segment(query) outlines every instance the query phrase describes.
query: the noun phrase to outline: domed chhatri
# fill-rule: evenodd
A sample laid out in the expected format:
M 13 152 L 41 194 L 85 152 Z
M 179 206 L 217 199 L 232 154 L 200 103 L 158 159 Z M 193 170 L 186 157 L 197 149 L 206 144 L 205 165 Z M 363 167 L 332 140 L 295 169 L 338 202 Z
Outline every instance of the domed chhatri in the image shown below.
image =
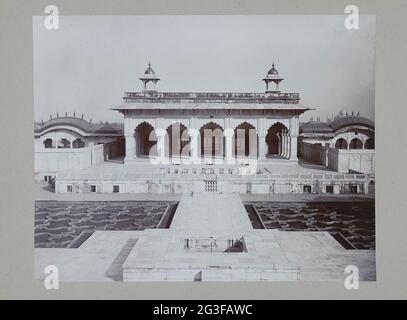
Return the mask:
M 273 61 L 272 67 L 268 72 L 265 78 L 261 79 L 265 82 L 266 86 L 266 93 L 278 93 L 280 92 L 279 85 L 282 80 L 284 80 L 279 74 L 275 66 L 274 62 Z M 274 91 L 273 89 L 269 89 L 269 83 L 272 82 L 276 85 L 275 86 Z
M 150 64 L 149 62 L 148 67 L 144 73 L 145 74 L 155 74 L 154 70 L 151 68 L 151 62 Z
M 278 71 L 277 70 L 275 67 L 275 66 L 273 61 L 272 67 L 269 71 L 268 74 L 271 75 L 278 75 Z
M 142 81 L 143 85 L 143 90 L 146 91 L 156 91 L 156 85 L 157 83 L 160 79 L 155 73 L 151 66 L 151 63 L 149 63 L 147 68 L 144 73 L 139 79 Z

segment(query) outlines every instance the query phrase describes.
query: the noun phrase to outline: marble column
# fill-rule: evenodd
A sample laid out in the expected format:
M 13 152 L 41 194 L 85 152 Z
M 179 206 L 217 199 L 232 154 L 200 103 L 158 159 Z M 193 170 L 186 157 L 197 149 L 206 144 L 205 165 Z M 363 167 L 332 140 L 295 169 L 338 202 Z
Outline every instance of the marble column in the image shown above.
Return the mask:
M 290 133 L 291 137 L 290 154 L 290 159 L 293 160 L 298 160 L 297 152 L 297 148 L 299 129 L 298 116 L 293 116 L 295 117 L 290 118 Z
M 190 129 L 188 132 L 191 140 L 190 141 L 190 148 L 191 154 L 190 152 L 191 162 L 194 164 L 200 164 L 200 156 L 199 158 L 200 150 L 199 152 L 200 145 L 199 140 L 200 142 L 199 135 L 199 131 L 196 129 Z
M 252 158 L 257 159 L 258 151 L 258 145 L 257 134 L 255 129 L 249 129 L 249 157 Z
M 134 137 L 134 147 L 135 145 L 134 157 L 137 158 L 139 156 L 140 152 L 140 145 L 139 136 L 137 132 L 135 132 Z
M 234 130 L 230 128 L 228 128 L 224 131 L 225 141 L 225 158 L 226 164 L 232 164 L 234 163 L 233 150 L 233 142 Z
M 295 160 L 299 159 L 298 158 L 297 155 L 297 150 L 298 136 L 291 136 L 290 156 L 290 159 Z
M 286 129 L 284 132 L 284 145 L 283 149 L 284 151 L 284 155 L 283 155 L 286 159 L 288 155 L 288 133 Z
M 258 159 L 262 161 L 266 160 L 266 155 L 268 152 L 268 146 L 266 141 L 266 137 L 267 133 L 265 129 L 264 118 L 260 118 L 258 119 L 257 120 L 257 124 L 258 144 Z
M 125 163 L 135 159 L 136 157 L 136 145 L 135 136 L 133 135 L 126 135 L 125 138 L 125 157 L 124 161 Z
M 155 131 L 157 138 L 157 156 L 154 160 L 150 158 L 150 162 L 154 164 L 167 164 L 169 163 L 169 159 L 165 156 L 165 142 L 166 130 L 164 129 L 156 129 Z
M 259 135 L 259 142 L 258 159 L 261 160 L 266 160 L 267 147 L 266 138 L 267 137 L 263 136 Z
M 289 133 L 287 133 L 287 149 L 286 156 L 289 160 L 290 159 L 291 151 L 291 137 Z
M 281 156 L 284 157 L 286 156 L 286 133 L 284 129 L 283 128 L 281 135 Z
M 281 149 L 282 143 L 282 133 L 277 133 L 278 143 L 278 155 L 281 155 L 282 153 L 282 147 Z

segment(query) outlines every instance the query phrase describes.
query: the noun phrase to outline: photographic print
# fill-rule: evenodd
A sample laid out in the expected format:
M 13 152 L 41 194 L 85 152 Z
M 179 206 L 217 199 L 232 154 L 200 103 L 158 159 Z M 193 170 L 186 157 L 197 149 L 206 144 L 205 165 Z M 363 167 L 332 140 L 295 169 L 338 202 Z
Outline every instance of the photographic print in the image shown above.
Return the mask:
M 360 281 L 376 281 L 375 198 L 375 16 L 360 15 L 358 28 L 346 28 L 345 15 L 267 15 L 195 16 L 59 16 L 58 28 L 50 28 L 45 17 L 33 17 L 35 203 L 35 278 L 44 279 L 52 268 L 57 269 L 60 282 L 225 281 L 344 281 L 346 273 L 357 274 Z

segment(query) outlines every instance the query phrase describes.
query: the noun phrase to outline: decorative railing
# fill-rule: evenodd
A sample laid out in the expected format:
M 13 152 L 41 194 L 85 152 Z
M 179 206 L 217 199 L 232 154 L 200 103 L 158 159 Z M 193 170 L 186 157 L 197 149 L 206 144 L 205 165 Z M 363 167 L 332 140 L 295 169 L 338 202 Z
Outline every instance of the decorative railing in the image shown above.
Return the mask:
M 219 92 L 166 92 L 146 91 L 141 92 L 125 92 L 123 99 L 127 101 L 142 99 L 187 99 L 194 100 L 198 99 L 207 100 L 259 100 L 290 99 L 299 99 L 299 93 L 241 93 Z
M 258 180 L 308 181 L 314 181 L 318 180 L 323 181 L 367 181 L 369 178 L 367 174 L 340 174 L 336 173 L 328 174 L 278 174 L 266 173 L 261 170 L 252 171 L 252 174 L 242 174 L 236 167 L 230 171 L 228 167 L 221 171 L 220 168 L 205 171 L 192 169 L 182 170 L 171 168 L 160 168 L 157 172 L 151 173 L 77 173 L 66 172 L 57 174 L 57 180 L 65 180 L 86 182 L 87 180 L 91 181 L 102 180 L 131 181 L 161 181 L 166 178 L 173 180 L 194 180 L 199 179 L 203 180 L 207 179 L 232 180 L 241 179 L 250 180 L 250 176 Z

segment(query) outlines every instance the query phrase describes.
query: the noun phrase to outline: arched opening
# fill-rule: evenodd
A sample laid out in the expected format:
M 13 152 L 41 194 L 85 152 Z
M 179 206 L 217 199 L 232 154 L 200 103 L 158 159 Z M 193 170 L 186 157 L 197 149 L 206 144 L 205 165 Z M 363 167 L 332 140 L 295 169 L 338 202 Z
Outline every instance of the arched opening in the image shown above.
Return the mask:
M 366 140 L 365 145 L 365 149 L 375 149 L 375 142 L 373 138 L 370 138 Z
M 224 157 L 224 139 L 223 130 L 221 126 L 215 123 L 211 122 L 206 124 L 200 128 L 201 150 L 201 156 L 208 157 Z
M 137 141 L 136 152 L 138 156 L 156 156 L 157 152 L 156 148 L 152 149 L 157 143 L 157 137 L 154 131 L 153 126 L 146 122 L 143 122 L 135 128 L 135 133 L 137 136 Z
M 349 145 L 349 149 L 363 149 L 363 144 L 361 140 L 357 138 L 355 138 L 351 140 Z
M 75 148 L 83 148 L 85 147 L 85 143 L 82 139 L 78 138 L 72 142 L 72 147 Z
M 268 155 L 271 156 L 281 155 L 282 153 L 282 143 L 281 134 L 285 131 L 289 132 L 288 131 L 287 127 L 281 123 L 277 122 L 269 128 L 266 137 L 266 142 L 268 146 Z
M 347 149 L 348 147 L 347 141 L 343 138 L 339 138 L 336 142 L 335 144 L 335 148 L 338 149 Z
M 234 155 L 237 157 L 246 157 L 257 158 L 258 154 L 258 137 L 254 126 L 246 122 L 244 122 L 235 128 L 234 133 Z
M 44 143 L 44 147 L 47 148 L 53 148 L 52 143 L 53 145 L 53 143 L 52 139 L 48 138 L 46 139 L 45 139 L 43 143 Z
M 59 140 L 58 144 L 58 148 L 71 148 L 71 143 L 68 139 L 64 138 L 60 139 L 62 140 Z
M 189 156 L 190 154 L 189 145 L 190 139 L 187 128 L 186 126 L 178 122 L 171 125 L 166 129 L 167 133 L 165 137 L 165 152 L 166 156 L 171 157 Z

